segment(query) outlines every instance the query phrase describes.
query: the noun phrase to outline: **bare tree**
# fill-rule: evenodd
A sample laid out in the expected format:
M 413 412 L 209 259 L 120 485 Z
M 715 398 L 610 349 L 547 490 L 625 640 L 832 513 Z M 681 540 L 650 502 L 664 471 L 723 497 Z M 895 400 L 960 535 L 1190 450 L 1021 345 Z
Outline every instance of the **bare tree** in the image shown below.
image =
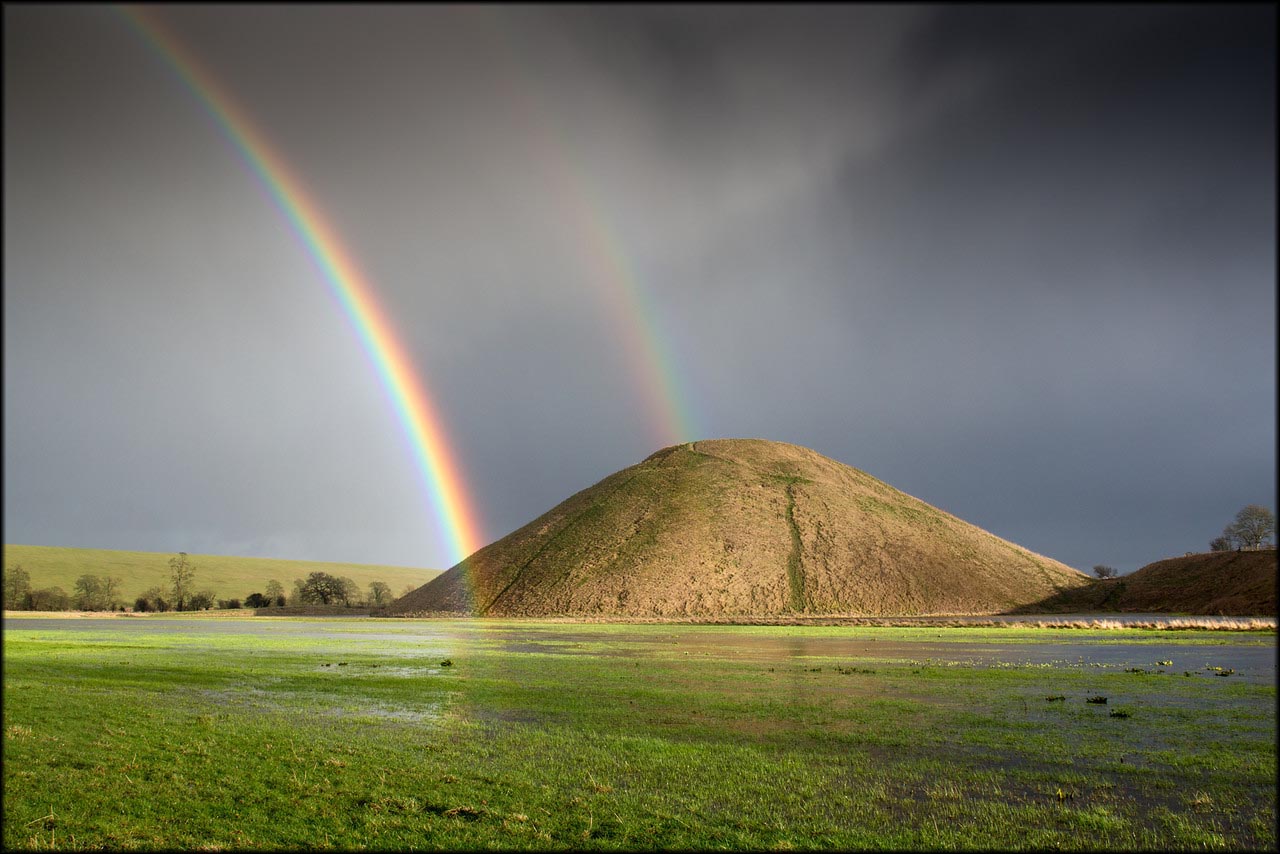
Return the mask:
M 265 595 L 268 601 L 265 606 L 278 605 L 283 606 L 285 603 L 285 596 L 284 589 L 280 582 L 273 579 L 267 583 L 265 590 Z
M 370 604 L 376 607 L 380 607 L 390 602 L 391 596 L 391 588 L 385 583 L 381 581 L 373 581 L 368 586 L 368 600 Z
M 29 573 L 19 564 L 7 569 L 4 573 L 3 585 L 4 595 L 4 608 L 8 610 L 15 610 L 24 608 L 29 604 L 28 597 L 31 591 Z
M 74 603 L 77 610 L 90 611 L 103 610 L 101 580 L 97 575 L 89 574 L 83 574 L 74 583 Z
M 1238 543 L 1241 548 L 1255 550 L 1270 542 L 1275 534 L 1275 517 L 1271 510 L 1261 505 L 1248 505 L 1239 511 L 1234 520 L 1224 531 L 1224 536 L 1228 535 Z
M 1105 565 L 1094 565 L 1093 570 L 1099 579 L 1105 579 L 1117 577 L 1118 572 L 1115 568 Z
M 356 606 L 362 604 L 359 585 L 352 579 L 348 577 L 340 577 L 341 591 L 340 598 L 345 606 Z
M 187 553 L 181 552 L 169 560 L 171 583 L 171 589 L 175 610 L 182 611 L 188 608 L 195 568 L 189 561 Z
M 1225 533 L 1210 542 L 1210 549 L 1214 552 L 1225 552 L 1235 550 L 1235 544 L 1232 536 Z
M 101 576 L 101 591 L 104 607 L 111 610 L 115 610 L 120 604 L 118 597 L 119 593 L 119 587 L 122 581 L 121 577 Z

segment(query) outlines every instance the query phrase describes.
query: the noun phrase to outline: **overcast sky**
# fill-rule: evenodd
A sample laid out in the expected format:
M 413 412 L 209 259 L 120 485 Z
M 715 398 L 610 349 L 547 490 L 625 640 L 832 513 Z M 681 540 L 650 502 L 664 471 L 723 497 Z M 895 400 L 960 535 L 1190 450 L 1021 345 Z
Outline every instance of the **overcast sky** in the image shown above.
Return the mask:
M 438 405 L 489 541 L 503 536 L 582 488 L 680 438 L 759 437 L 806 445 L 1021 545 L 1087 571 L 1098 562 L 1129 572 L 1157 558 L 1203 549 L 1243 505 L 1276 501 L 1276 26 L 1274 6 L 1093 6 L 543 8 L 313 6 L 153 7 L 153 11 L 235 98 L 311 192 L 369 276 Z M 449 561 L 401 427 L 352 328 L 283 215 L 191 93 L 120 14 L 107 7 L 4 6 L 4 542 L 446 567 Z M 589 257 L 604 233 L 633 273 L 696 436 L 665 436 L 626 340 L 617 287 Z

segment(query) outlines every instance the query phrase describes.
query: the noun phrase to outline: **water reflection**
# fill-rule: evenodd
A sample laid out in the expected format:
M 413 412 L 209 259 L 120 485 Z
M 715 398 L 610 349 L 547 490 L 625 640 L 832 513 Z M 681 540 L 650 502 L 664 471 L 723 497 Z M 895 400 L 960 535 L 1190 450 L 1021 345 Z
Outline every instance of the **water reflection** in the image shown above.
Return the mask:
M 1226 632 L 1206 633 L 1200 643 L 1163 642 L 1160 632 L 1138 631 L 1123 639 L 1086 631 L 1066 638 L 1055 632 L 1039 640 L 1032 631 L 1013 642 L 984 638 L 964 639 L 964 632 L 932 633 L 922 623 L 904 639 L 902 630 L 878 636 L 866 628 L 788 626 L 771 629 L 661 624 L 618 627 L 599 624 L 563 624 L 444 620 L 381 621 L 364 618 L 317 621 L 254 618 L 215 620 L 195 618 L 21 618 L 4 619 L 4 631 L 94 632 L 113 639 L 122 635 L 167 635 L 194 638 L 204 635 L 321 640 L 325 649 L 372 652 L 405 657 L 437 657 L 456 653 L 461 645 L 480 644 L 510 655 L 622 656 L 649 659 L 708 656 L 726 660 L 799 663 L 809 666 L 921 665 L 925 666 L 1095 668 L 1107 671 L 1138 669 L 1156 676 L 1189 674 L 1197 678 L 1225 678 L 1218 674 L 1230 670 L 1229 678 L 1276 684 L 1276 638 Z M 1141 622 L 1151 615 L 1121 615 Z

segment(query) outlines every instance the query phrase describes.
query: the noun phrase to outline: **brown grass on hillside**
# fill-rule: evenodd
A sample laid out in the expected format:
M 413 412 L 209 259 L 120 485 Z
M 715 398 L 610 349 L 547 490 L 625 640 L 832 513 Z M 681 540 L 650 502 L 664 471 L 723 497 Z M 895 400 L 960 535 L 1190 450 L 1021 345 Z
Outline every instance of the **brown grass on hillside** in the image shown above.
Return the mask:
M 392 614 L 446 611 L 511 616 L 571 615 L 686 618 L 802 614 L 996 613 L 1087 583 L 1086 576 L 1053 560 L 1033 554 L 850 467 L 798 446 L 759 440 L 711 440 L 669 447 L 577 494 L 519 530 L 476 553 L 438 579 L 393 604 Z
M 1093 580 L 1087 585 L 1057 594 L 1043 601 L 1021 608 L 1019 612 L 1059 612 L 1126 611 L 1235 616 L 1263 616 L 1277 614 L 1277 554 L 1275 549 L 1254 551 L 1201 553 L 1156 561 L 1129 575 L 1113 579 Z

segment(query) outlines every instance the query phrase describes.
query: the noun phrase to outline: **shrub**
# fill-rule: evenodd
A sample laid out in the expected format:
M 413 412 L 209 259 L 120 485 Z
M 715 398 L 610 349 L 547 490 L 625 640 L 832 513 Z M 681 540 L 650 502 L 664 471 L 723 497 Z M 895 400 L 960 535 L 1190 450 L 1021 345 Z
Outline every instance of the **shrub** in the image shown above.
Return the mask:
M 214 592 L 210 590 L 204 590 L 197 593 L 192 594 L 187 601 L 187 610 L 205 610 L 213 607 L 216 601 Z
M 148 612 L 163 612 L 169 610 L 169 602 L 165 599 L 163 590 L 158 586 L 154 586 L 143 593 L 135 602 L 135 611 Z
M 50 611 L 69 610 L 71 606 L 71 600 L 67 593 L 56 586 L 31 591 L 28 595 L 29 606 L 26 610 L 41 611 Z

